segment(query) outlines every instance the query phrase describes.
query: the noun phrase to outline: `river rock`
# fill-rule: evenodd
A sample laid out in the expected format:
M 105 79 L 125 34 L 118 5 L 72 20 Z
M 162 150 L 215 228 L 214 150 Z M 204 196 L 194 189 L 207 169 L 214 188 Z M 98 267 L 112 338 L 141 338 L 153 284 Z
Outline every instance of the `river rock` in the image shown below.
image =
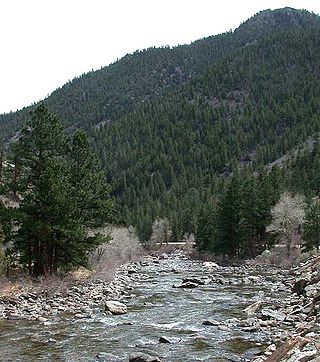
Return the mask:
M 185 278 L 184 280 L 183 278 L 182 284 L 188 283 L 189 282 L 200 285 L 204 285 L 205 283 L 204 281 L 197 278 Z
M 213 326 L 219 326 L 221 323 L 219 321 L 213 320 L 206 320 L 202 322 L 202 325 Z
M 127 312 L 127 306 L 119 301 L 110 300 L 105 302 L 105 310 L 106 312 L 110 312 L 111 314 L 116 315 L 126 314 Z
M 73 316 L 78 319 L 83 319 L 87 317 L 85 315 L 80 313 L 77 313 Z
M 308 359 L 300 358 L 302 354 L 301 349 L 311 341 L 307 339 L 299 336 L 288 339 L 284 344 L 283 344 L 273 351 L 265 354 L 270 355 L 265 361 L 272 362 L 297 362 L 308 361 L 312 359 Z
M 282 322 L 283 321 L 285 320 L 286 316 L 285 314 L 279 311 L 277 311 L 267 308 L 265 308 L 261 310 L 261 314 L 266 317 L 275 319 Z
M 243 310 L 248 316 L 250 316 L 256 313 L 257 311 L 261 306 L 261 301 L 258 301 L 250 305 Z
M 150 355 L 144 353 L 138 352 L 136 353 L 134 353 L 129 356 L 129 362 L 161 362 L 161 361 L 158 357 L 154 357 Z
M 119 358 L 109 353 L 101 352 L 97 354 L 96 357 L 99 361 L 110 362 L 119 362 L 120 360 Z
M 49 320 L 47 318 L 40 316 L 36 319 L 39 321 L 42 322 L 46 322 Z
M 249 326 L 245 327 L 242 327 L 241 330 L 245 332 L 250 332 L 248 333 L 256 332 L 260 330 L 260 327 L 258 326 Z
M 14 313 L 8 313 L 7 315 L 7 319 L 10 320 L 19 320 L 24 319 L 24 316 Z
M 203 267 L 210 269 L 219 269 L 219 265 L 213 262 L 208 261 L 204 261 L 206 262 L 203 262 Z
M 185 282 L 181 284 L 173 287 L 178 288 L 183 288 L 190 289 L 197 288 L 199 285 L 195 283 L 191 282 Z
M 158 341 L 161 343 L 165 343 L 170 344 L 172 343 L 167 337 L 161 336 Z
M 311 285 L 307 285 L 305 288 L 305 293 L 307 297 L 313 297 L 311 298 L 315 297 L 320 289 L 320 283 L 316 283 L 318 284 Z

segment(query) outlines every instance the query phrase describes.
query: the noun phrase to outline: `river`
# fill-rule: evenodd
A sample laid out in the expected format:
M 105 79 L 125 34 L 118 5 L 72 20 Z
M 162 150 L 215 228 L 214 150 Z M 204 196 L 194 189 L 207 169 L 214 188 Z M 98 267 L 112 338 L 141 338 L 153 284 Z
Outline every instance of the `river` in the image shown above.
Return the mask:
M 45 322 L 16 320 L 18 321 L 0 320 L 0 361 L 98 361 L 98 356 L 105 361 L 129 361 L 129 355 L 135 352 L 142 352 L 158 357 L 163 361 L 244 361 L 249 359 L 269 342 L 270 337 L 267 332 L 256 331 L 241 327 L 239 320 L 246 318 L 242 309 L 262 298 L 266 302 L 274 303 L 274 296 L 270 296 L 275 286 L 276 275 L 262 270 L 249 275 L 246 268 L 222 268 L 211 270 L 204 267 L 202 262 L 189 260 L 179 254 L 162 260 L 146 260 L 139 268 L 137 273 L 133 274 L 129 294 L 122 301 L 128 305 L 128 314 L 117 316 L 106 315 L 102 309 L 95 308 L 88 318 L 78 319 L 68 313 L 61 313 Z M 205 283 L 193 289 L 184 289 L 171 287 L 182 283 L 183 278 L 199 278 Z M 217 326 L 202 325 L 204 320 L 214 320 L 220 322 Z M 159 343 L 160 336 L 167 338 L 172 343 Z M 285 297 L 284 293 L 278 293 L 279 300 Z

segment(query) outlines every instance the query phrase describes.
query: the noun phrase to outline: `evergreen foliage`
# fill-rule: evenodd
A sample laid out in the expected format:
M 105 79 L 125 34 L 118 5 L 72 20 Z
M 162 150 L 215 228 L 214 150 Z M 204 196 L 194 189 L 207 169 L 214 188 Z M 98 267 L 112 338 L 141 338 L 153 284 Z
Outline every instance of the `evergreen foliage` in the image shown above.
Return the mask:
M 216 207 L 209 205 L 205 206 L 198 220 L 196 238 L 197 242 L 197 246 L 200 251 L 210 251 L 216 254 L 221 254 L 233 258 L 253 257 L 265 249 L 266 246 L 269 242 L 266 231 L 266 227 L 271 221 L 271 208 L 276 203 L 279 192 L 279 185 L 272 185 L 276 174 L 273 172 L 269 174 L 263 173 L 256 175 L 235 173 L 229 182 Z
M 97 235 L 89 238 L 86 227 L 99 225 L 107 221 L 110 214 L 111 204 L 109 193 L 110 188 L 90 148 L 88 139 L 84 133 L 80 132 L 75 133 L 70 142 L 65 136 L 62 125 L 57 117 L 49 112 L 44 105 L 40 105 L 32 114 L 31 118 L 21 132 L 19 139 L 13 146 L 13 159 L 19 162 L 21 173 L 18 179 L 18 189 L 22 199 L 16 218 L 18 228 L 14 240 L 15 246 L 21 257 L 21 262 L 27 265 L 31 274 L 38 275 L 56 272 L 60 267 L 67 268 L 73 265 L 83 265 L 86 261 L 87 253 L 103 240 Z
M 305 250 L 310 250 L 313 248 L 319 250 L 320 242 L 320 204 L 319 199 L 315 199 L 306 210 L 305 221 L 303 228 L 303 237 L 305 241 Z

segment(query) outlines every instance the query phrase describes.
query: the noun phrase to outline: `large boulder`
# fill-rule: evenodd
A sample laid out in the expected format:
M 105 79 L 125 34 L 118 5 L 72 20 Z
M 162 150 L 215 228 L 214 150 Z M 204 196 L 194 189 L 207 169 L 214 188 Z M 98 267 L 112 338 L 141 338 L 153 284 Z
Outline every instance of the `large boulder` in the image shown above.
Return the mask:
M 116 315 L 126 314 L 127 312 L 127 306 L 119 301 L 110 300 L 105 302 L 105 310 L 106 312 L 110 312 L 111 314 Z
M 158 357 L 154 357 L 144 353 L 138 352 L 136 353 L 134 353 L 129 356 L 129 362 L 161 362 L 161 361 Z

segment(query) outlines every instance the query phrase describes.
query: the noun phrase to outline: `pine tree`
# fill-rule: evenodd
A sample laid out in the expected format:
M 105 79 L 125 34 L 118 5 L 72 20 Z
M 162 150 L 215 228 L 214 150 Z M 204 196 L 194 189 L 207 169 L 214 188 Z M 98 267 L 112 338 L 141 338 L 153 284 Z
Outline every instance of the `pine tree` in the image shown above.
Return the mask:
M 21 133 L 21 137 L 14 147 L 14 157 L 18 160 L 21 167 L 21 176 L 18 183 L 19 189 L 23 196 L 17 219 L 19 226 L 15 239 L 15 245 L 21 256 L 21 261 L 27 265 L 31 274 L 38 275 L 56 272 L 59 267 L 65 268 L 75 265 L 85 265 L 87 253 L 102 241 L 99 235 L 88 237 L 87 227 L 102 223 L 108 219 L 111 205 L 108 186 L 102 172 L 98 167 L 90 149 L 86 136 L 82 133 L 76 133 L 69 144 L 59 120 L 56 116 L 50 113 L 44 105 L 40 105 L 33 113 L 31 119 Z
M 240 216 L 241 204 L 241 186 L 240 177 L 236 174 L 232 179 L 227 189 L 218 206 L 218 235 L 214 250 L 217 253 L 230 255 L 230 257 L 239 257 L 240 253 L 241 245 L 240 222 L 241 214 Z
M 215 246 L 215 242 L 217 237 L 217 221 L 216 219 L 217 215 L 217 211 L 215 205 L 211 204 L 207 205 L 206 203 L 203 208 L 198 219 L 197 227 L 195 236 L 196 242 L 196 246 L 199 251 L 213 251 Z
M 318 199 L 315 199 L 307 209 L 306 211 L 305 220 L 303 227 L 303 238 L 305 241 L 305 250 L 311 250 L 314 246 L 318 251 L 320 244 L 320 203 Z
M 4 149 L 2 141 L 0 141 L 0 187 L 3 181 L 4 162 Z

